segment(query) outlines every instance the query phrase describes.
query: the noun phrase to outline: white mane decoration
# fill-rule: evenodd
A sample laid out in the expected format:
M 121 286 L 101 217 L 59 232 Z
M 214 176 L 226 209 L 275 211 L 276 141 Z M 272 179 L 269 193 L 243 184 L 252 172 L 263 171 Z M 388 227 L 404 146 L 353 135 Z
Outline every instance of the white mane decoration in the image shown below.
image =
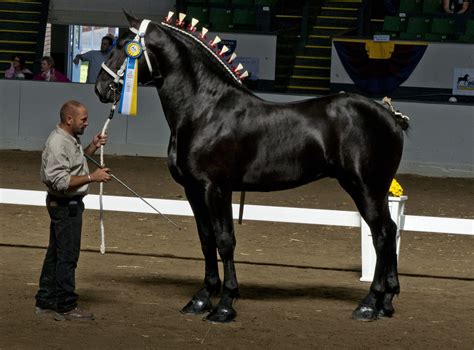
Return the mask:
M 193 18 L 191 22 L 190 31 L 187 31 L 181 28 L 169 24 L 174 13 L 170 11 L 165 19 L 165 22 L 161 22 L 161 26 L 162 25 L 173 30 L 181 33 L 191 38 L 204 48 L 222 65 L 235 81 L 242 85 L 242 79 L 249 76 L 248 70 L 239 75 L 238 71 L 242 70 L 243 66 L 239 63 L 238 67 L 236 68 L 229 67 L 227 63 L 223 61 L 219 55 L 222 55 L 229 50 L 225 45 L 218 54 L 212 49 L 222 40 L 217 36 L 208 44 L 212 46 L 210 48 L 204 40 L 205 34 L 209 31 L 204 26 L 202 29 L 201 39 L 194 34 L 196 31 L 196 25 L 198 22 L 198 20 Z M 181 13 L 179 15 L 178 25 L 183 26 L 184 22 L 183 21 L 186 15 Z M 229 64 L 238 56 L 234 53 L 232 53 L 231 57 L 228 61 Z

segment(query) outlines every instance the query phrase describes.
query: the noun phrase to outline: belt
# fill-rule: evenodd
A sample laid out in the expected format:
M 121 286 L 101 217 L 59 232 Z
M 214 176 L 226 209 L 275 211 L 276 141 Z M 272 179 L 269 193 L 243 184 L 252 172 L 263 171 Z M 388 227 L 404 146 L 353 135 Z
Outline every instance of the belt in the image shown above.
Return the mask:
M 53 201 L 58 203 L 59 204 L 68 204 L 71 202 L 81 202 L 84 196 L 85 195 L 79 195 L 71 197 L 59 197 L 48 193 L 47 198 L 49 201 Z

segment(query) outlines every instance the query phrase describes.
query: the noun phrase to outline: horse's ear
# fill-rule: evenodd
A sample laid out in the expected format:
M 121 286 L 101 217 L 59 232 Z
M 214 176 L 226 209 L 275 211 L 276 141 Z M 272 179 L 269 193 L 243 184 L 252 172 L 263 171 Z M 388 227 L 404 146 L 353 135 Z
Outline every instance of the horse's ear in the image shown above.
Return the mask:
M 138 29 L 140 24 L 140 20 L 136 18 L 125 10 L 126 9 L 122 9 L 131 27 L 133 27 Z

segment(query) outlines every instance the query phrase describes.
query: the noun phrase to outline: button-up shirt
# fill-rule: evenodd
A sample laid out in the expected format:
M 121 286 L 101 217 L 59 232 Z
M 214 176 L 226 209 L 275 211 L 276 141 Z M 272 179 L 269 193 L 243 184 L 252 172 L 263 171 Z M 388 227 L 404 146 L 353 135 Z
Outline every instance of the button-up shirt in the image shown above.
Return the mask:
M 60 197 L 71 197 L 79 195 L 86 195 L 88 191 L 88 184 L 72 189 L 68 189 L 71 176 L 89 175 L 89 171 L 86 158 L 84 156 L 83 150 L 79 138 L 74 137 L 62 129 L 58 126 L 51 133 L 46 141 L 42 156 L 42 163 L 40 172 L 42 181 L 47 187 L 50 194 Z

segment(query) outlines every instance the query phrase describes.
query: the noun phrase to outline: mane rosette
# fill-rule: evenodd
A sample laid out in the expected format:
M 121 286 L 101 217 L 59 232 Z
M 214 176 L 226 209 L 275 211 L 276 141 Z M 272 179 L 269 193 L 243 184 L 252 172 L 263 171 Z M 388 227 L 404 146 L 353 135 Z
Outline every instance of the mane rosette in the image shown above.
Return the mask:
M 249 72 L 247 70 L 243 71 L 244 67 L 240 62 L 236 66 L 232 64 L 237 55 L 234 51 L 228 59 L 223 58 L 230 49 L 224 45 L 219 51 L 219 49 L 217 44 L 222 41 L 220 37 L 216 35 L 214 39 L 208 42 L 206 34 L 208 33 L 208 28 L 202 27 L 201 32 L 197 34 L 197 28 L 196 26 L 199 20 L 193 18 L 187 27 L 184 21 L 186 14 L 180 12 L 177 20 L 173 23 L 172 19 L 174 12 L 170 11 L 165 19 L 160 24 L 182 34 L 194 40 L 216 59 L 219 64 L 226 70 L 235 81 L 242 85 L 242 81 L 249 76 Z

